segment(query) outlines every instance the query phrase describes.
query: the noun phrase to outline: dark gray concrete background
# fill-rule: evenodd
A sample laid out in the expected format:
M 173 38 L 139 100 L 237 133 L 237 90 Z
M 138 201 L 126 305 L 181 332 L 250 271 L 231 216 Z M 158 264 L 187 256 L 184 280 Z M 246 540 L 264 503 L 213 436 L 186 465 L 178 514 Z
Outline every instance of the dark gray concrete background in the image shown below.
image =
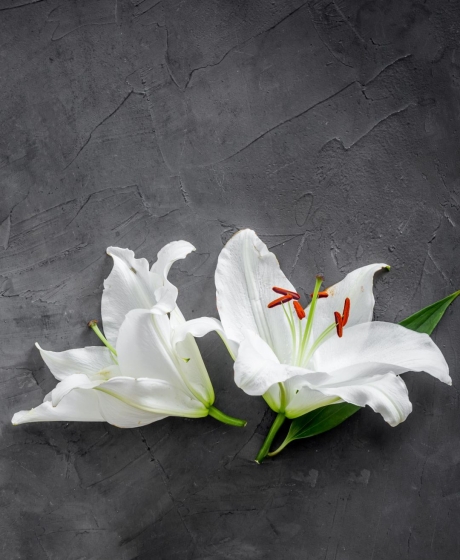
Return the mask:
M 381 260 L 393 265 L 390 273 L 376 279 L 376 319 L 395 321 L 460 288 L 460 138 L 460 2 L 445 0 L 322 0 L 318 1 L 144 0 L 0 0 L 0 183 L 1 491 L 0 556 L 6 560 L 211 560 L 228 559 L 377 560 L 448 560 L 460 557 L 460 447 L 459 380 L 460 301 L 449 310 L 434 337 L 450 364 L 454 385 L 451 389 L 425 374 L 406 374 L 414 410 L 405 423 L 393 429 L 368 408 L 324 436 L 292 444 L 277 459 L 258 466 L 252 461 L 272 418 L 262 399 L 247 396 L 233 385 L 231 360 L 214 334 L 200 342 L 217 394 L 217 406 L 249 420 L 246 429 L 228 428 L 210 418 L 199 420 L 168 419 L 137 430 L 121 430 L 107 424 L 59 423 L 10 426 L 13 412 L 38 405 L 56 383 L 32 345 L 58 350 L 98 343 L 85 322 L 99 317 L 102 283 L 112 267 L 104 249 L 110 245 L 128 247 L 151 260 L 167 241 L 186 238 L 198 251 L 174 267 L 172 278 L 180 288 L 179 304 L 188 318 L 216 314 L 213 273 L 222 244 L 239 228 L 253 227 L 278 256 L 283 268 L 303 295 L 310 292 L 318 271 L 332 284 L 353 268 Z

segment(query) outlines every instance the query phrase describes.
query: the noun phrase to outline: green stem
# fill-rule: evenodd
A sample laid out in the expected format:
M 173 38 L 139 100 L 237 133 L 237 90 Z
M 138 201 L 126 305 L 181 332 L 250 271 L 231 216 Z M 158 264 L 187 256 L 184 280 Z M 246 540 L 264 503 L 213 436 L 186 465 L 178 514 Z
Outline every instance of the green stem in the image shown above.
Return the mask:
M 240 427 L 244 427 L 247 425 L 247 421 L 235 418 L 227 415 L 213 406 L 209 407 L 209 415 L 219 421 L 229 425 Z
M 116 356 L 117 356 L 117 352 L 116 351 L 113 347 L 107 340 L 100 330 L 97 325 L 97 321 L 93 320 L 88 323 L 88 325 L 94 332 L 106 347 Z
M 255 460 L 257 463 L 261 463 L 268 453 L 271 445 L 277 433 L 281 427 L 284 422 L 286 417 L 285 417 L 284 413 L 279 412 L 276 417 L 262 446 Z
M 280 393 L 280 412 L 284 413 L 285 411 L 286 406 L 287 402 L 286 390 L 283 382 L 279 382 L 278 385 L 279 385 Z
M 286 439 L 275 451 L 267 453 L 267 456 L 271 457 L 275 456 L 281 452 L 288 444 L 291 440 Z

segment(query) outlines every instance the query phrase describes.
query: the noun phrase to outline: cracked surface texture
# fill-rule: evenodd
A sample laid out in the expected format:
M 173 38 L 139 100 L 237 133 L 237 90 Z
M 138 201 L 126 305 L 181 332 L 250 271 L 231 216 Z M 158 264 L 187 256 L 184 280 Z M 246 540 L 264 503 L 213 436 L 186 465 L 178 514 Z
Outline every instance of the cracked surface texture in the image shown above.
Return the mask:
M 232 362 L 216 335 L 199 341 L 216 391 L 218 408 L 249 420 L 244 430 L 224 426 L 211 418 L 190 421 L 173 417 L 137 430 L 121 430 L 107 424 L 53 423 L 10 426 L 12 413 L 37 406 L 56 383 L 33 345 L 55 350 L 98 344 L 85 323 L 100 316 L 101 285 L 113 265 L 104 250 L 110 245 L 128 247 L 152 261 L 165 242 L 186 238 L 198 251 L 174 266 L 170 277 L 179 287 L 179 306 L 188 318 L 216 314 L 213 274 L 220 249 L 239 228 L 252 227 L 274 252 L 303 297 L 310 293 L 318 272 L 332 285 L 353 268 L 381 260 L 392 265 L 391 272 L 376 279 L 376 319 L 396 321 L 460 288 L 460 47 L 460 3 L 446 0 L 283 0 L 183 0 L 0 0 L 0 345 L 2 557 L 8 560 L 215 560 L 304 558 L 310 560 L 450 560 L 459 556 L 460 478 L 460 431 L 459 378 L 460 302 L 447 312 L 434 337 L 451 367 L 452 389 L 423 374 L 405 374 L 414 410 L 405 423 L 394 429 L 367 408 L 327 434 L 291 444 L 280 456 L 258 467 L 253 460 L 273 418 L 262 399 L 247 396 L 232 383 Z

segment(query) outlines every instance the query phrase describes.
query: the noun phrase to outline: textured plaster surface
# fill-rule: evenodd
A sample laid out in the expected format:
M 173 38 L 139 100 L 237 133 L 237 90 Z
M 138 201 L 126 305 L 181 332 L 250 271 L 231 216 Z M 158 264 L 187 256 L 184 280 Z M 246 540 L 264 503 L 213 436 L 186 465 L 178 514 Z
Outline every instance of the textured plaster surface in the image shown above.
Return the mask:
M 273 417 L 262 400 L 244 395 L 232 382 L 232 362 L 216 335 L 199 341 L 222 409 L 249 420 L 244 430 L 224 426 L 210 418 L 199 420 L 167 419 L 140 429 L 121 430 L 107 424 L 49 423 L 11 427 L 12 413 L 38 405 L 56 383 L 33 345 L 59 350 L 98 343 L 85 322 L 99 317 L 102 282 L 112 268 L 106 246 L 130 247 L 151 261 L 166 242 L 183 238 L 193 243 L 198 251 L 174 267 L 171 276 L 180 289 L 179 304 L 188 318 L 216 314 L 213 274 L 220 249 L 233 232 L 245 227 L 256 229 L 304 297 L 321 271 L 330 285 L 359 265 L 384 261 L 392 265 L 391 272 L 376 278 L 376 319 L 395 321 L 460 288 L 460 42 L 460 5 L 457 1 L 361 0 L 277 1 L 183 0 L 0 0 L 0 478 L 0 556 L 6 560 L 234 560 L 238 559 L 379 560 L 446 560 L 460 557 L 460 443 L 459 366 L 460 310 L 456 303 L 433 336 L 451 365 L 452 389 L 423 374 L 405 374 L 414 410 L 405 423 L 394 429 L 367 408 L 330 433 L 292 444 L 277 458 L 258 467 L 253 459 Z

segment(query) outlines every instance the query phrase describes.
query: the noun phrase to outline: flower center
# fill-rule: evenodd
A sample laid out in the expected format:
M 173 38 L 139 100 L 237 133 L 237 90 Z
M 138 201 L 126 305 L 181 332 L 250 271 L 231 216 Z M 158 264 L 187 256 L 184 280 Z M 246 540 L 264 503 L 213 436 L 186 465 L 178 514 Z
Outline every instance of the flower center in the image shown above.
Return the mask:
M 296 292 L 282 288 L 276 286 L 272 288 L 274 292 L 280 295 L 280 297 L 270 302 L 267 307 L 272 308 L 281 305 L 288 321 L 293 339 L 293 359 L 295 365 L 306 366 L 317 349 L 328 337 L 335 327 L 338 337 L 343 337 L 343 329 L 348 321 L 350 313 L 350 299 L 346 297 L 342 313 L 334 311 L 334 322 L 330 325 L 309 345 L 310 334 L 311 335 L 317 300 L 321 298 L 325 298 L 329 296 L 328 290 L 318 291 L 324 278 L 321 276 L 317 276 L 316 283 L 314 291 L 311 295 L 312 298 L 305 327 L 303 329 L 301 322 L 306 316 L 305 311 L 299 301 L 301 296 Z M 296 327 L 293 311 L 291 306 L 284 306 L 292 301 L 294 310 L 299 320 Z
M 298 301 L 300 299 L 300 295 L 296 292 L 274 286 L 272 289 L 275 293 L 282 294 L 281 297 L 278 298 L 269 303 L 267 307 L 271 308 L 293 301 L 293 305 L 297 315 L 301 321 L 306 316 L 304 311 L 302 307 Z

